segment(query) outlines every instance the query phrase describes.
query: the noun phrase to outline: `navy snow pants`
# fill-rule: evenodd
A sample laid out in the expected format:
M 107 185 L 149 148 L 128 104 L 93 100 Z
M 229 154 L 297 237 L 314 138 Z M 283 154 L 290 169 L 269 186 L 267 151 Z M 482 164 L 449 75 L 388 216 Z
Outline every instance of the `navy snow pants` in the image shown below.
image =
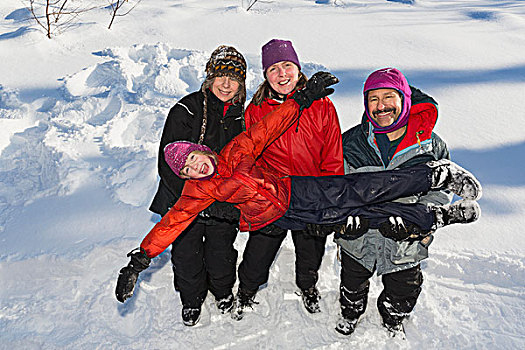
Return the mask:
M 345 223 L 348 216 L 358 216 L 368 218 L 371 228 L 377 228 L 391 216 L 399 216 L 408 222 L 415 223 L 424 230 L 430 230 L 434 221 L 434 216 L 424 204 L 409 204 L 390 202 L 395 199 L 429 191 L 431 184 L 431 169 L 423 164 L 408 168 L 388 171 L 317 177 L 311 176 L 292 176 L 290 205 L 284 216 L 274 223 L 283 229 L 300 230 L 305 229 L 306 223 L 319 224 L 326 224 Z

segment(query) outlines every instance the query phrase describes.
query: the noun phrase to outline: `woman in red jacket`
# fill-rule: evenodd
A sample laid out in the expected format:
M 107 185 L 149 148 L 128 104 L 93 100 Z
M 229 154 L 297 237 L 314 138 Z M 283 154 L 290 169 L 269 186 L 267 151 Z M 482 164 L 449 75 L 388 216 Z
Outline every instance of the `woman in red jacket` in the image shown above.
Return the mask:
M 304 110 L 296 125 L 288 130 L 265 150 L 258 163 L 286 175 L 309 176 L 342 175 L 344 171 L 341 131 L 336 110 L 331 100 L 327 97 L 314 102 L 309 108 Z M 262 65 L 265 79 L 256 92 L 245 112 L 245 119 L 247 128 L 260 120 L 305 86 L 307 78 L 303 72 L 296 52 L 291 42 L 286 40 L 273 39 L 262 47 Z M 244 308 L 252 306 L 255 295 L 261 285 L 265 284 L 268 280 L 270 268 L 288 231 L 271 226 L 264 230 L 251 231 L 243 255 L 243 259 L 238 268 L 239 288 L 236 299 L 235 312 L 231 315 L 236 319 L 241 320 Z M 307 310 L 312 313 L 320 311 L 318 302 L 320 297 L 316 286 L 319 270 L 325 250 L 326 236 L 316 236 L 303 229 L 290 230 L 295 249 L 295 263 L 296 283 L 301 291 L 303 301 Z
M 130 252 L 131 262 L 120 271 L 116 291 L 117 300 L 123 302 L 132 295 L 139 273 L 149 266 L 149 261 L 166 249 L 195 218 L 203 210 L 216 201 L 234 203 L 241 212 L 240 230 L 259 229 L 273 223 L 284 229 L 304 228 L 305 223 L 327 225 L 342 224 L 349 215 L 370 218 L 370 227 L 378 227 L 391 216 L 401 216 L 408 222 L 418 222 L 421 226 L 409 233 L 426 234 L 431 230 L 448 224 L 472 222 L 479 217 L 479 207 L 475 201 L 460 201 L 451 206 L 428 208 L 421 204 L 388 203 L 393 199 L 438 188 L 446 187 L 465 199 L 478 199 L 481 194 L 481 186 L 471 174 L 450 162 L 426 164 L 401 170 L 322 177 L 281 176 L 278 172 L 256 164 L 256 160 L 269 145 L 298 120 L 302 110 L 310 106 L 314 100 L 326 96 L 334 90 L 325 88 L 338 80 L 329 73 L 317 73 L 308 83 L 306 88 L 299 92 L 273 112 L 228 143 L 218 155 L 205 146 L 183 141 L 171 143 L 164 150 L 167 163 L 177 176 L 189 179 L 186 183 L 180 198 L 170 210 L 142 241 L 139 252 Z

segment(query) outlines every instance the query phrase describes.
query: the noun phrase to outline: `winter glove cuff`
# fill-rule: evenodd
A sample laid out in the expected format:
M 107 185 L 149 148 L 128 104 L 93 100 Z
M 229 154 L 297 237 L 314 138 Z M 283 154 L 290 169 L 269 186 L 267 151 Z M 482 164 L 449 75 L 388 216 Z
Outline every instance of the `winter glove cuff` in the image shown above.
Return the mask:
M 337 235 L 344 231 L 345 224 L 310 224 L 310 223 L 306 225 L 306 227 L 305 232 L 310 235 L 312 236 L 319 237 L 326 237 L 332 233 L 334 233 Z
M 142 248 L 136 248 L 127 254 L 128 257 L 130 257 L 130 262 L 128 265 L 134 272 L 139 273 L 148 268 L 151 261 L 151 259 L 147 256 L 146 251 Z M 140 251 L 135 251 L 138 249 Z

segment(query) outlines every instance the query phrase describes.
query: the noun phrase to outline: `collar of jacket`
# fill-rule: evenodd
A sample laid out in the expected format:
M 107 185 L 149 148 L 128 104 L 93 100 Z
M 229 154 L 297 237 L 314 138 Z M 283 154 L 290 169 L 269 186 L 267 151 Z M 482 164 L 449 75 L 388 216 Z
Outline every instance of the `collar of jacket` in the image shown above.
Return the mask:
M 236 116 L 242 114 L 242 107 L 239 103 L 233 104 L 229 103 L 229 107 L 225 112 L 225 107 L 226 103 L 221 100 L 209 89 L 206 90 L 207 96 L 207 102 L 210 109 L 215 113 L 223 117 Z
M 224 102 L 219 99 L 210 89 L 206 89 L 208 107 L 215 112 L 220 112 L 220 115 L 223 115 L 222 111 L 224 110 Z
M 265 99 L 268 104 L 271 105 L 279 105 L 281 104 L 290 98 L 297 90 L 294 89 L 294 90 L 287 95 L 281 100 L 274 97 L 268 97 Z M 277 94 L 276 92 L 275 94 Z

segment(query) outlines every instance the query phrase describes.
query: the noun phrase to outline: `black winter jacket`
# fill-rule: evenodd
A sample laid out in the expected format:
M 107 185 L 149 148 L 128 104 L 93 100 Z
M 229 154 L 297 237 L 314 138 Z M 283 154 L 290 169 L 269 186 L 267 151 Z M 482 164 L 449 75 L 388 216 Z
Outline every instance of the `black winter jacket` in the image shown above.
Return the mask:
M 149 210 L 162 216 L 167 212 L 180 197 L 185 181 L 177 176 L 169 167 L 164 158 L 164 147 L 171 142 L 184 140 L 197 143 L 200 135 L 204 111 L 204 94 L 199 90 L 184 97 L 171 108 L 165 123 L 160 143 L 158 159 L 158 169 L 160 180 L 157 192 L 150 206 Z M 203 143 L 218 153 L 232 139 L 244 130 L 243 107 L 239 104 L 230 105 L 224 115 L 224 103 L 215 96 L 211 91 L 207 90 L 207 125 Z M 238 221 L 239 216 L 238 209 L 227 203 L 215 202 L 204 215 L 213 219 L 224 219 L 228 221 Z

